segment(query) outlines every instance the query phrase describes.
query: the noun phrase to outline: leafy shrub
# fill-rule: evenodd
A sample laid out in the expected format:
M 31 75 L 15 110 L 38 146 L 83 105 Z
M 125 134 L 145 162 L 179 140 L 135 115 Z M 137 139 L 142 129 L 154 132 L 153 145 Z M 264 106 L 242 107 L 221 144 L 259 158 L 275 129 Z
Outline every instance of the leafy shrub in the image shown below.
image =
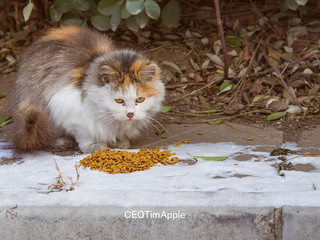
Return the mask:
M 104 31 L 111 29 L 115 32 L 121 21 L 124 21 L 126 25 L 130 30 L 137 31 L 143 28 L 148 24 L 150 19 L 157 20 L 161 17 L 163 24 L 168 27 L 172 27 L 178 23 L 181 14 L 178 0 L 169 0 L 164 6 L 162 11 L 157 0 L 54 0 L 52 5 L 49 10 L 52 21 L 61 23 L 61 25 L 76 25 L 87 26 L 89 23 L 99 30 Z M 33 6 L 32 2 L 30 0 L 29 3 L 24 9 L 23 13 L 26 21 L 29 19 Z

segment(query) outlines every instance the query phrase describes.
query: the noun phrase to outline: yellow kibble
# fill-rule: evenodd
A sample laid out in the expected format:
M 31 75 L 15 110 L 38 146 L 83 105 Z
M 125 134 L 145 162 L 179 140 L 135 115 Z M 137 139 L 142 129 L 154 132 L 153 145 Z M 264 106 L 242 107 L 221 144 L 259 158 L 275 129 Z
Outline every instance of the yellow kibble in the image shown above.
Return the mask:
M 189 144 L 190 143 L 190 139 L 187 139 L 183 141 L 185 144 Z
M 167 139 L 169 137 L 167 136 L 162 136 L 163 139 Z
M 91 155 L 86 157 L 80 161 L 80 165 L 82 165 L 85 167 L 89 167 L 92 169 L 102 171 L 110 174 L 123 173 L 128 173 L 136 171 L 147 170 L 159 163 L 162 163 L 163 165 L 174 164 L 180 160 L 176 157 L 170 158 L 172 156 L 176 154 L 171 152 L 167 147 L 158 147 L 154 149 L 150 149 L 142 148 L 136 154 L 135 152 L 119 151 L 109 149 L 105 149 L 99 150 Z
M 203 135 L 203 132 L 198 132 L 198 135 Z

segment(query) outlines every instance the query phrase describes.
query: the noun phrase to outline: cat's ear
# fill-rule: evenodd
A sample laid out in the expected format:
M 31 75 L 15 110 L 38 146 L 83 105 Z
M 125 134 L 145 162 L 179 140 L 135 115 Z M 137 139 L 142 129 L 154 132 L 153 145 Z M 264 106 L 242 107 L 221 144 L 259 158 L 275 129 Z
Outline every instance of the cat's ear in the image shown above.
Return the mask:
M 117 78 L 119 74 L 112 68 L 110 66 L 104 65 L 106 66 L 102 66 L 100 70 L 99 78 L 101 82 L 105 83 L 109 83 L 113 81 Z
M 150 64 L 145 67 L 140 71 L 140 75 L 144 81 L 150 81 L 154 80 L 157 75 L 159 74 L 160 70 L 160 68 L 156 65 L 158 64 L 153 63 L 151 64 Z

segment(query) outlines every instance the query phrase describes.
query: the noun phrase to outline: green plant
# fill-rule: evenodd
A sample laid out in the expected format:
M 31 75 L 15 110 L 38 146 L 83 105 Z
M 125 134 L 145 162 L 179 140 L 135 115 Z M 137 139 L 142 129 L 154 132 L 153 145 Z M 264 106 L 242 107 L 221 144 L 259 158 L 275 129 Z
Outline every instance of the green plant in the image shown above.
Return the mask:
M 286 6 L 290 9 L 296 11 L 294 10 L 298 10 L 302 13 L 306 13 L 307 9 L 306 5 L 308 1 L 309 0 L 284 0 Z
M 180 16 L 180 9 L 178 0 L 170 0 L 164 5 L 162 9 L 158 3 L 160 0 L 54 0 L 52 5 L 49 10 L 51 19 L 54 22 L 60 22 L 61 26 L 68 25 L 77 25 L 86 26 L 89 24 L 93 25 L 97 30 L 105 31 L 110 29 L 114 31 L 117 29 L 122 20 L 130 30 L 137 31 L 143 28 L 148 24 L 150 19 L 157 20 L 161 17 L 163 24 L 168 27 L 172 27 L 178 23 Z M 24 8 L 23 14 L 26 22 L 28 20 L 31 14 L 33 7 L 32 1 L 29 0 L 29 4 Z

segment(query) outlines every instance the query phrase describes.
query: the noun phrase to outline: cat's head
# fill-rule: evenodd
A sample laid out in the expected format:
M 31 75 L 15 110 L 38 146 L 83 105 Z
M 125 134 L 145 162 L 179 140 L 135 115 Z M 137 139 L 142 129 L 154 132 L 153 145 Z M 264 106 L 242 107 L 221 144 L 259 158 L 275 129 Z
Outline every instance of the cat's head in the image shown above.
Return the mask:
M 164 85 L 161 81 L 161 71 L 156 63 L 144 57 L 135 51 L 126 49 L 124 50 L 118 50 L 102 56 L 97 59 L 94 64 L 95 72 L 93 81 L 95 82 L 87 90 L 88 98 L 91 94 L 90 101 L 94 104 L 99 105 L 99 114 L 104 115 L 112 116 L 113 119 L 123 121 L 146 120 L 160 110 L 165 93 Z

